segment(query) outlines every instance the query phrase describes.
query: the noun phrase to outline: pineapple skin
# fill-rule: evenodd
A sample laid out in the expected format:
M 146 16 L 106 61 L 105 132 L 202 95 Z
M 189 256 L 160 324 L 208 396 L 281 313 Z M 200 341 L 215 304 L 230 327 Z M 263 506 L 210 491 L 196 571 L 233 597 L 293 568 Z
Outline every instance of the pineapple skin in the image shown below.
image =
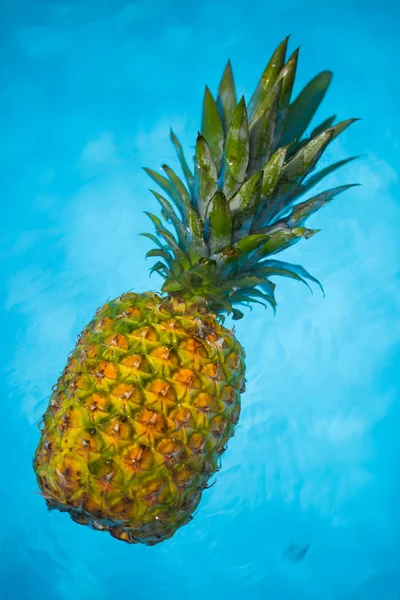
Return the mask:
M 49 508 L 69 513 L 74 521 L 109 533 L 116 538 L 131 543 L 156 544 L 172 536 L 178 528 L 190 521 L 209 479 L 219 469 L 219 459 L 233 433 L 240 414 L 240 394 L 244 391 L 245 353 L 233 333 L 221 325 L 214 314 L 194 303 L 169 296 L 163 298 L 154 293 L 136 294 L 129 292 L 105 304 L 81 334 L 64 370 L 55 386 L 46 412 L 43 417 L 41 438 L 33 462 L 38 484 Z

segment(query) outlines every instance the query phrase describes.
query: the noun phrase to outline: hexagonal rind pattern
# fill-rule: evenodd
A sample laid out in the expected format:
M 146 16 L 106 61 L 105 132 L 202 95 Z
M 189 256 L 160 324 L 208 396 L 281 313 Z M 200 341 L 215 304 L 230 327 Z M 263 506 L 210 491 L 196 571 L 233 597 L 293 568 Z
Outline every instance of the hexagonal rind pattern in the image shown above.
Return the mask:
M 152 293 L 139 294 L 127 293 L 101 307 L 81 335 L 54 389 L 43 422 L 42 436 L 35 455 L 34 465 L 39 485 L 49 507 L 68 512 L 76 522 L 109 531 L 116 538 L 132 543 L 139 542 L 152 545 L 172 536 L 178 528 L 190 520 L 211 475 L 218 470 L 219 459 L 232 435 L 240 414 L 240 394 L 244 388 L 244 351 L 233 335 L 217 321 L 215 315 L 196 305 L 174 298 L 162 298 Z

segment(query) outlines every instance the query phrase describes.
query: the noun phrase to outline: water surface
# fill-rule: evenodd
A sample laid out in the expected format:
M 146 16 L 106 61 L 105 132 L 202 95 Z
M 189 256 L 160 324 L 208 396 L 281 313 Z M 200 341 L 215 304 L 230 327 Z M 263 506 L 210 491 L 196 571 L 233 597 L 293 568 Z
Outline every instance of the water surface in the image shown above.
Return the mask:
M 2 0 L 1 13 L 2 217 L 0 221 L 2 322 L 2 389 L 0 575 L 0 600 L 116 600 L 123 599 L 220 600 L 246 598 L 253 600 L 399 600 L 400 592 L 399 458 L 400 200 L 398 180 L 400 131 L 398 115 L 398 26 L 400 11 L 391 1 L 338 0 L 332 4 L 318 0 L 173 2 L 166 0 L 66 0 L 62 1 Z M 158 211 L 141 166 L 177 165 L 168 135 L 171 124 L 191 154 L 199 122 L 204 83 L 215 91 L 226 60 L 231 57 L 240 93 L 250 94 L 272 50 L 290 32 L 292 49 L 302 44 L 296 93 L 320 69 L 334 70 L 333 86 L 319 113 L 320 121 L 331 115 L 363 118 L 330 147 L 321 164 L 358 154 L 363 158 L 331 177 L 326 186 L 360 181 L 364 186 L 349 191 L 309 221 L 323 232 L 286 253 L 285 259 L 300 262 L 324 283 L 326 298 L 290 281 L 279 281 L 277 316 L 257 308 L 237 325 L 237 334 L 247 351 L 248 381 L 240 426 L 230 444 L 216 485 L 206 492 L 196 518 L 169 541 L 153 548 L 130 546 L 72 522 L 66 514 L 48 513 L 38 491 L 30 462 L 39 437 L 37 426 L 52 387 L 78 334 L 98 306 L 128 289 L 158 289 L 158 278 L 148 281 L 147 241 L 136 234 L 150 229 L 142 209 Z

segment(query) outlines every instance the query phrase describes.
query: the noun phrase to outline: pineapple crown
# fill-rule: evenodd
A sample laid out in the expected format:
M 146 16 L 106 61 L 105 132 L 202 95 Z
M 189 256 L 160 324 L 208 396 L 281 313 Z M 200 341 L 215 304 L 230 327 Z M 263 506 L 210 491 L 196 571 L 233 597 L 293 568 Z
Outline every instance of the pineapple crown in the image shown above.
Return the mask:
M 208 87 L 205 88 L 201 130 L 197 137 L 193 173 L 186 160 L 180 142 L 171 130 L 171 135 L 186 183 L 167 165 L 162 166 L 166 176 L 150 169 L 144 169 L 170 199 L 151 189 L 161 206 L 162 220 L 151 213 L 146 213 L 154 224 L 157 235 L 143 233 L 157 245 L 145 256 L 159 258 L 150 271 L 159 273 L 164 279 L 162 291 L 203 305 L 218 315 L 230 314 L 234 320 L 244 316 L 238 306 L 259 303 L 276 307 L 275 285 L 269 278 L 280 275 L 304 282 L 311 281 L 322 287 L 318 281 L 301 266 L 275 260 L 270 257 L 303 239 L 308 239 L 319 230 L 307 228 L 304 223 L 309 216 L 354 184 L 335 187 L 301 202 L 298 201 L 326 176 L 357 157 L 347 158 L 324 168 L 309 177 L 329 143 L 357 119 L 350 119 L 334 124 L 335 117 L 330 117 L 313 130 L 308 137 L 304 135 L 329 86 L 332 76 L 331 71 L 323 71 L 311 80 L 292 103 L 291 96 L 298 60 L 298 48 L 286 62 L 287 37 L 273 53 L 247 106 L 243 96 L 238 103 L 230 61 L 226 66 L 215 101 Z M 173 234 L 166 224 L 174 228 Z

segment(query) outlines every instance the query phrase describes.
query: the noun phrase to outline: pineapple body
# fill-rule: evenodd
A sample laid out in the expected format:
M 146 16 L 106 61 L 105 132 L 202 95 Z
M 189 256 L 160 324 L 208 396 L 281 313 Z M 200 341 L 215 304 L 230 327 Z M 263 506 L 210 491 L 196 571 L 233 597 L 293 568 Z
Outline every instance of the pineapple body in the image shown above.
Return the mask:
M 171 537 L 178 528 L 189 521 L 212 474 L 217 471 L 220 457 L 234 431 L 240 412 L 240 393 L 244 387 L 244 351 L 232 333 L 220 324 L 213 313 L 192 303 L 174 298 L 162 298 L 152 293 L 139 294 L 127 293 L 103 306 L 82 333 L 55 387 L 47 410 L 43 418 L 43 432 L 33 461 L 38 483 L 49 507 L 68 512 L 76 522 L 109 531 L 115 537 L 130 543 L 139 542 L 152 545 Z

